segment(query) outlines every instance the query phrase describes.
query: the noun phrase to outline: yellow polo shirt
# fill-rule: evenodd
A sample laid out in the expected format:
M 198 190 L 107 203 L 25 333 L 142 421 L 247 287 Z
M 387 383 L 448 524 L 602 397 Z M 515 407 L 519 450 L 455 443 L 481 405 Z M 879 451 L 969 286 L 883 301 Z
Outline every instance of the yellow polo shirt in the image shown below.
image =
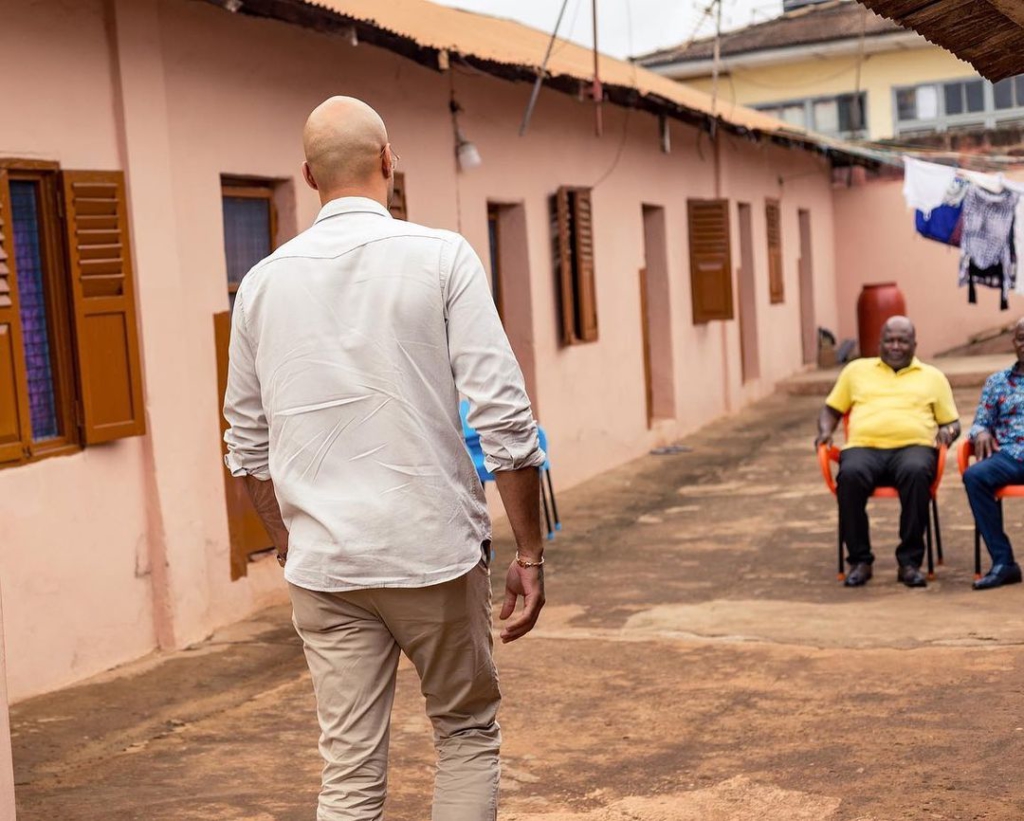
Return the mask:
M 826 401 L 827 405 L 842 414 L 849 413 L 849 428 L 845 447 L 861 447 L 892 449 L 914 445 L 934 445 L 938 426 L 952 423 L 959 418 L 948 380 L 938 368 L 920 362 L 915 356 L 907 367 L 895 372 L 878 357 L 855 360 L 844 368 Z

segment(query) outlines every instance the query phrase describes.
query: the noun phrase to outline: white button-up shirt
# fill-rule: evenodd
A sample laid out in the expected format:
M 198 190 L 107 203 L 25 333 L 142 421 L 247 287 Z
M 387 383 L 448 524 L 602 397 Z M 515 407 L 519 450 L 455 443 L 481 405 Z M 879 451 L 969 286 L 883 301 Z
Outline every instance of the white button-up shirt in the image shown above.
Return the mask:
M 375 587 L 421 587 L 457 578 L 481 561 L 481 542 L 491 537 L 485 497 L 464 442 L 458 406 L 460 392 L 470 400 L 469 423 L 478 431 L 490 471 L 540 466 L 544 459 L 521 373 L 501 325 L 481 262 L 463 236 L 392 219 L 383 205 L 366 198 L 341 198 L 324 205 L 313 226 L 254 267 L 240 284 L 234 304 L 224 414 L 229 424 L 227 464 L 233 475 L 272 479 L 290 539 L 285 578 L 310 591 L 339 591 Z

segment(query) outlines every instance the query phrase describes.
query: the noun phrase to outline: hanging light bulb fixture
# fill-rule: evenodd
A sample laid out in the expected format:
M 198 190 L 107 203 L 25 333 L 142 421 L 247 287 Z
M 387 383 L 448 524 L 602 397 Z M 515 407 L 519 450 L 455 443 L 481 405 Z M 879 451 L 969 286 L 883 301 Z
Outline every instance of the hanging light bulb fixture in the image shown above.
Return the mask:
M 456 101 L 453 89 L 449 105 L 452 117 L 453 131 L 455 139 L 455 153 L 458 166 L 460 171 L 466 171 L 479 167 L 482 163 L 482 159 L 478 149 L 475 144 L 466 138 L 461 129 L 458 119 L 458 114 L 463 110 L 460 104 Z

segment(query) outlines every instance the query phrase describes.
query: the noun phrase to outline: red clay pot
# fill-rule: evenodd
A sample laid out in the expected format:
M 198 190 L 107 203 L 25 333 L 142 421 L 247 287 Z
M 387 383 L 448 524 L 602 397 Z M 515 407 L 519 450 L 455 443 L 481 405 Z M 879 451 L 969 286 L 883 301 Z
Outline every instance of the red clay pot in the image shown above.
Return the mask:
M 879 355 L 880 335 L 883 324 L 892 316 L 905 315 L 906 311 L 904 296 L 895 283 L 864 284 L 857 302 L 858 336 L 861 357 L 874 357 Z

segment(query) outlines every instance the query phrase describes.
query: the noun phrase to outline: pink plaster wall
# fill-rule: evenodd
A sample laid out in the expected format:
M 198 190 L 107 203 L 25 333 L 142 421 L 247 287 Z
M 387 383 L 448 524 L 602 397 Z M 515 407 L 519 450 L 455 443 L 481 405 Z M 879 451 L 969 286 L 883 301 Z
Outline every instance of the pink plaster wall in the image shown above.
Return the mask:
M 1011 293 L 1009 311 L 1000 312 L 998 291 L 978 288 L 978 305 L 967 304 L 967 289 L 956 286 L 960 250 L 921 237 L 915 232 L 913 212 L 907 209 L 902 193 L 902 180 L 872 182 L 835 190 L 836 247 L 838 321 L 840 336 L 857 339 L 856 302 L 863 284 L 896 281 L 905 296 L 908 314 L 916 324 L 920 355 L 925 358 L 966 342 L 969 335 L 1012 322 L 1024 313 L 1024 298 Z
M 147 524 L 141 440 L 134 438 L 0 472 L 0 508 L 3 512 L 3 543 L 0 552 L 0 586 L 3 595 L 9 693 L 13 699 L 61 686 L 149 652 L 155 646 L 148 556 L 146 549 Z M 120 169 L 110 53 L 101 1 L 22 4 L 16 0 L 0 0 L 0 76 L 19 79 L 4 86 L 4 115 L 0 120 L 0 156 L 58 160 L 64 168 Z M 47 54 L 60 54 L 66 60 L 42 59 Z
M 672 124 L 673 153 L 660 153 L 656 118 L 606 105 L 604 138 L 594 138 L 591 106 L 545 89 L 525 139 L 515 134 L 530 88 L 456 70 L 442 75 L 379 49 L 182 0 L 112 0 L 107 4 L 1 0 L 0 70 L 42 65 L 41 72 L 23 72 L 0 125 L 0 154 L 58 159 L 66 166 L 124 169 L 128 178 L 149 433 L 135 439 L 0 473 L 0 497 L 12 523 L 0 556 L 12 698 L 58 687 L 162 646 L 186 645 L 284 595 L 275 562 L 252 563 L 247 580 L 230 583 L 220 453 L 212 315 L 227 308 L 220 175 L 254 175 L 291 182 L 295 191 L 295 228 L 309 226 L 320 205 L 299 179 L 302 123 L 312 107 L 331 94 L 359 95 L 380 110 L 402 159 L 412 220 L 463 231 L 487 263 L 487 201 L 523 204 L 532 313 L 511 335 L 535 351 L 538 407 L 550 435 L 558 485 L 564 489 L 769 393 L 776 381 L 801 368 L 797 208 L 812 210 L 818 324 L 834 325 L 833 218 L 827 167 L 810 155 L 723 137 L 718 152 L 691 128 Z M 752 203 L 761 377 L 742 385 L 737 321 L 694 326 L 691 314 L 685 201 L 718 195 L 731 199 L 735 270 L 740 261 L 736 201 Z M 555 283 L 551 260 L 548 197 L 559 184 L 593 186 L 600 341 L 564 349 L 559 342 Z M 646 428 L 637 270 L 644 260 L 643 203 L 665 207 L 676 418 Z M 787 301 L 768 305 L 764 197 L 781 200 Z M 483 156 L 482 168 L 456 174 L 448 102 L 452 86 L 465 111 L 460 122 Z M 75 63 L 39 60 L 67 41 Z M 115 15 L 105 26 L 103 7 Z

